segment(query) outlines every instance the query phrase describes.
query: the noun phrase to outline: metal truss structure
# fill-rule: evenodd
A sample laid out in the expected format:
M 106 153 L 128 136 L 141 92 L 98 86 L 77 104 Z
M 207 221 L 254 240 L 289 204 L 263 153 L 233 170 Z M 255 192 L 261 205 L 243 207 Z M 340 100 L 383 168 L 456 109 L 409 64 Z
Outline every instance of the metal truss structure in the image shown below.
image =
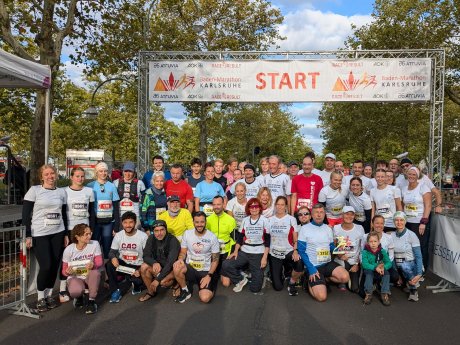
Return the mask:
M 139 78 L 138 109 L 138 167 L 141 174 L 149 169 L 150 123 L 150 103 L 148 98 L 149 76 L 149 62 L 161 60 L 223 60 L 227 61 L 234 60 L 307 60 L 350 59 L 413 58 L 430 58 L 432 62 L 431 97 L 430 106 L 430 125 L 428 165 L 431 176 L 439 175 L 434 182 L 439 187 L 441 183 L 442 161 L 442 141 L 444 93 L 445 53 L 444 49 L 425 49 L 421 50 L 353 50 L 319 51 L 314 52 L 304 51 L 276 52 L 213 51 L 184 51 L 180 52 L 170 51 L 156 51 L 152 52 L 144 51 L 139 52 L 138 71 Z

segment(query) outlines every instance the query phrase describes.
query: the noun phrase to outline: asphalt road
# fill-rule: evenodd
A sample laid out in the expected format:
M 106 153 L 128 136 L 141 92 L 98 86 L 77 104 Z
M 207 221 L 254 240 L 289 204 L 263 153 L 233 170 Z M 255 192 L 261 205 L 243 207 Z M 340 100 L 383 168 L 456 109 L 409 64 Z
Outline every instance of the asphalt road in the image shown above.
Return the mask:
M 71 302 L 67 303 L 51 311 L 44 313 L 40 320 L 11 315 L 4 311 L 0 311 L 0 344 L 18 344 L 36 345 L 45 344 L 181 344 L 340 344 L 460 344 L 460 332 L 458 322 L 458 313 L 460 306 L 460 293 L 434 293 L 425 289 L 425 285 L 434 285 L 439 279 L 430 277 L 419 290 L 420 301 L 416 303 L 407 301 L 407 295 L 398 289 L 394 289 L 390 307 L 383 307 L 376 295 L 371 306 L 364 306 L 358 296 L 347 292 L 341 292 L 333 285 L 326 303 L 317 303 L 302 290 L 297 297 L 288 296 L 287 291 L 277 292 L 268 285 L 261 296 L 254 295 L 245 288 L 239 295 L 220 286 L 214 299 L 209 305 L 200 304 L 196 293 L 184 304 L 174 303 L 169 289 L 148 302 L 141 303 L 128 292 L 118 304 L 109 304 L 107 293 L 101 299 L 98 314 L 85 315 L 83 310 L 74 310 Z

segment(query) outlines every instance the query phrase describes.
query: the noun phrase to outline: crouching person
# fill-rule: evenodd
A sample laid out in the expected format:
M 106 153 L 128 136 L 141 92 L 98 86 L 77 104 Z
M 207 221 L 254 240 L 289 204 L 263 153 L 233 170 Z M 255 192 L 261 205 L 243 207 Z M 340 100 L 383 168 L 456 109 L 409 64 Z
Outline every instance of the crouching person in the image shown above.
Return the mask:
M 95 302 L 100 281 L 100 272 L 98 269 L 103 266 L 103 260 L 100 245 L 97 241 L 91 241 L 92 232 L 88 225 L 84 224 L 77 224 L 73 229 L 71 233 L 71 239 L 73 243 L 66 247 L 63 254 L 62 274 L 67 277 L 67 285 L 69 294 L 74 300 L 74 308 L 82 308 L 84 304 L 84 300 L 83 295 L 87 286 L 89 291 L 89 298 L 86 310 L 86 314 L 92 314 L 97 312 L 97 306 Z
M 148 236 L 140 230 L 136 230 L 137 215 L 130 211 L 128 211 L 122 215 L 122 230 L 115 234 L 109 254 L 109 260 L 106 265 L 106 268 L 109 281 L 109 288 L 111 296 L 110 303 L 118 303 L 122 297 L 120 286 L 119 278 L 128 278 L 131 283 L 133 295 L 141 293 L 143 282 L 140 273 L 140 268 L 143 262 L 143 252 Z
M 214 295 L 218 282 L 218 278 L 215 274 L 219 262 L 220 250 L 220 245 L 216 236 L 210 231 L 206 229 L 206 214 L 202 211 L 198 211 L 193 216 L 194 229 L 188 230 L 183 234 L 181 245 L 181 250 L 178 259 L 173 265 L 174 275 L 181 289 L 180 294 L 175 300 L 176 302 L 183 303 L 191 297 L 192 291 L 191 290 L 194 284 L 199 285 L 199 298 L 204 303 L 210 302 Z
M 144 262 L 141 266 L 141 276 L 144 283 L 147 288 L 147 293 L 143 296 L 139 298 L 139 302 L 144 302 L 156 296 L 158 288 L 162 287 L 166 288 L 171 286 L 174 282 L 173 264 L 177 259 L 180 249 L 180 244 L 176 237 L 167 232 L 167 225 L 165 221 L 161 220 L 156 220 L 151 227 L 153 235 L 148 238 L 143 254 L 143 258 Z

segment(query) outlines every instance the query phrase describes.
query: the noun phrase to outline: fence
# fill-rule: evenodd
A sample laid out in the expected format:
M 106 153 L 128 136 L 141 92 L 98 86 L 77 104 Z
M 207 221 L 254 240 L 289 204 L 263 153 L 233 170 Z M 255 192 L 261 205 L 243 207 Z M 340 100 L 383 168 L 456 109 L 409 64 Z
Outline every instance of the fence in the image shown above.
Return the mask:
M 28 261 L 27 250 L 25 244 L 25 226 L 15 226 L 4 228 L 0 228 L 0 310 L 7 309 L 13 310 L 13 314 L 37 318 L 41 317 L 36 312 L 28 307 L 26 303 L 27 275 L 27 267 Z

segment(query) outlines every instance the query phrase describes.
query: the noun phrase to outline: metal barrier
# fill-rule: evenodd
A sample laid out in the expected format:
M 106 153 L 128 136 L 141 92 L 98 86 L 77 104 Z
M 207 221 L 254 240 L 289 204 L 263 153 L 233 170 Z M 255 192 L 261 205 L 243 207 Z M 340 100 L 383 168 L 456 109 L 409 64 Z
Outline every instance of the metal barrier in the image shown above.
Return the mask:
M 444 207 L 443 210 L 443 214 L 449 217 L 460 219 L 460 190 L 456 188 L 444 189 L 443 187 L 442 192 L 442 198 Z
M 26 316 L 34 318 L 40 318 L 40 315 L 36 313 L 33 309 L 30 309 L 26 303 L 27 275 L 27 268 L 28 260 L 27 251 L 25 243 L 25 226 L 14 226 L 6 228 L 0 228 L 0 310 L 5 309 L 9 309 L 13 310 L 13 314 L 18 315 Z

